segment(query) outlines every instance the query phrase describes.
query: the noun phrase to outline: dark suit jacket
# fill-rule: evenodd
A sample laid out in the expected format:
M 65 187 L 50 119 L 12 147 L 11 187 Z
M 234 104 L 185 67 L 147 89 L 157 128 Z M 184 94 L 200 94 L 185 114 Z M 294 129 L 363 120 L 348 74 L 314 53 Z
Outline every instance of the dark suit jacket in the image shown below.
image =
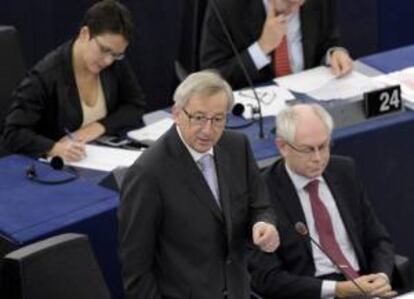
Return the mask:
M 256 67 L 247 50 L 249 46 L 259 39 L 265 21 L 266 15 L 262 0 L 215 0 L 216 5 L 218 6 L 225 23 L 253 82 L 258 83 L 272 80 L 275 76 L 271 63 L 259 71 Z M 335 20 L 335 0 L 309 0 L 301 7 L 300 14 L 305 69 L 317 66 L 321 63 L 328 49 L 334 46 L 339 46 L 339 36 Z M 247 86 L 247 81 L 225 35 L 213 9 L 209 7 L 206 14 L 201 43 L 200 56 L 202 68 L 217 68 L 227 81 L 236 89 Z
M 279 221 L 278 228 L 282 244 L 275 254 L 261 254 L 257 252 L 252 253 L 250 263 L 253 287 L 266 298 L 292 298 L 319 299 L 321 294 L 321 280 L 314 277 L 315 269 L 309 240 L 295 232 L 294 225 L 299 221 L 306 223 L 305 217 L 300 202 L 293 184 L 286 171 L 284 160 L 280 160 L 264 172 L 264 176 L 270 191 L 270 197 Z M 393 247 L 386 231 L 377 218 L 360 182 L 355 171 L 354 162 L 348 158 L 333 155 L 323 175 L 333 195 L 354 249 L 360 266 L 361 274 L 384 272 L 391 278 L 394 258 Z
M 73 41 L 69 41 L 50 53 L 33 67 L 13 93 L 12 105 L 6 120 L 4 132 L 5 143 L 10 151 L 37 156 L 44 154 L 52 148 L 55 142 L 65 135 L 65 128 L 73 132 L 81 126 L 83 118 L 80 100 L 72 66 L 72 49 Z M 125 59 L 114 63 L 100 73 L 101 80 L 107 108 L 107 116 L 99 122 L 105 127 L 107 135 L 121 133 L 128 128 L 136 127 L 140 124 L 145 105 L 143 93 L 135 78 L 131 68 Z
M 178 135 L 174 125 L 166 134 L 146 151 L 141 156 L 130 169 L 125 179 L 121 194 L 121 204 L 118 212 L 120 236 L 120 255 L 123 266 L 123 273 L 126 297 L 137 299 L 167 298 L 186 299 L 216 299 L 223 298 L 223 291 L 227 290 L 229 299 L 249 299 L 249 282 L 245 252 L 246 243 L 251 239 L 251 225 L 260 220 L 274 223 L 274 216 L 268 200 L 267 188 L 259 174 L 247 140 L 245 136 L 234 132 L 225 132 L 214 148 L 214 154 L 218 177 L 222 210 L 220 210 L 201 172 Z

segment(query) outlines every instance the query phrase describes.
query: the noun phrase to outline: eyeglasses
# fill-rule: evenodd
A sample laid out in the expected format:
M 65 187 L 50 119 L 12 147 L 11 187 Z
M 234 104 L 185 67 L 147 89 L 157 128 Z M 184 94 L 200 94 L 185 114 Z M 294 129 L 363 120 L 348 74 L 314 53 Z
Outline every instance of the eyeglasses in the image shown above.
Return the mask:
M 327 140 L 329 141 L 326 141 L 320 145 L 315 147 L 311 146 L 303 146 L 299 147 L 292 144 L 288 142 L 286 142 L 288 146 L 299 153 L 306 155 L 311 155 L 316 153 L 317 152 L 321 153 L 325 153 L 333 146 L 333 142 L 331 140 Z
M 185 113 L 189 120 L 192 125 L 200 126 L 204 126 L 208 121 L 211 121 L 212 126 L 217 127 L 224 127 L 226 122 L 226 116 L 222 115 L 217 115 L 210 118 L 200 114 L 193 115 L 188 112 L 183 108 L 183 112 Z
M 103 56 L 109 56 L 115 60 L 120 61 L 118 60 L 122 60 L 125 56 L 125 54 L 123 53 L 118 53 L 114 52 L 111 48 L 103 44 L 99 40 L 97 36 L 96 36 L 93 38 L 98 46 L 100 51 Z
M 260 101 L 263 105 L 270 105 L 277 97 L 276 93 L 275 92 L 271 92 L 265 91 L 256 90 L 257 95 Z M 253 92 L 250 90 L 241 90 L 237 93 L 242 97 L 247 98 L 253 100 L 255 100 L 255 96 Z

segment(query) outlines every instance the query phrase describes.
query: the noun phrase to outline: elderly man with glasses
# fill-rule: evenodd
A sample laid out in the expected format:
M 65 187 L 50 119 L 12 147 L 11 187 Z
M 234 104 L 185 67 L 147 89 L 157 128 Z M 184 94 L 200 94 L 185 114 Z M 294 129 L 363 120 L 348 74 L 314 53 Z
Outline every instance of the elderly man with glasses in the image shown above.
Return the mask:
M 231 87 L 218 75 L 207 70 L 188 76 L 175 91 L 173 113 L 175 125 L 142 155 L 131 168 L 125 179 L 119 208 L 120 252 L 127 298 L 142 299 L 162 298 L 233 299 L 250 299 L 250 288 L 246 262 L 246 245 L 250 242 L 265 252 L 273 252 L 279 245 L 278 234 L 274 225 L 274 215 L 268 201 L 267 188 L 258 171 L 246 137 L 241 134 L 225 130 L 226 116 L 233 103 Z
M 359 179 L 356 174 L 354 162 L 349 158 L 330 155 L 331 135 L 333 127 L 333 120 L 326 110 L 317 104 L 308 105 L 302 104 L 286 108 L 277 115 L 277 136 L 275 142 L 282 157 L 263 173 L 269 188 L 270 198 L 279 222 L 281 245 L 277 252 L 265 255 L 255 251 L 251 252 L 250 266 L 254 289 L 265 298 L 292 299 L 346 298 L 358 296 L 377 297 L 388 297 L 396 295 L 389 284 L 394 262 L 393 246 L 385 229 L 376 216 Z

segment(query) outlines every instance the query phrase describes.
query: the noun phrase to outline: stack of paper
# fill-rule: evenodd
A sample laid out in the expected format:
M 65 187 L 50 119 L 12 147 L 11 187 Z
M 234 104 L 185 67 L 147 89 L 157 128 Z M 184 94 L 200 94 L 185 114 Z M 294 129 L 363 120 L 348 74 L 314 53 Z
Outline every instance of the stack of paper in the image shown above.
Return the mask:
M 155 141 L 162 135 L 172 126 L 174 122 L 171 118 L 167 117 L 167 118 L 162 119 L 155 122 L 140 129 L 133 130 L 128 132 L 127 136 L 132 139 L 140 142 L 146 144 L 151 145 Z
M 401 85 L 402 96 L 405 101 L 405 105 L 410 109 L 414 109 L 414 67 L 410 67 L 399 71 L 376 77 L 374 78 L 379 82 L 381 82 L 387 85 L 397 85 L 397 84 Z
M 342 77 L 336 77 L 327 66 L 321 66 L 309 70 L 275 79 L 275 82 L 281 86 L 295 92 L 304 93 L 316 100 L 324 101 L 342 99 L 347 99 L 362 95 L 363 93 L 383 87 L 383 85 L 360 73 L 355 71 Z
M 128 167 L 133 164 L 135 160 L 139 157 L 142 152 L 137 150 L 129 150 L 103 146 L 92 145 L 86 144 L 86 157 L 80 161 L 76 162 L 65 162 L 65 164 L 77 167 L 87 168 L 92 169 L 104 171 L 111 171 L 118 167 Z

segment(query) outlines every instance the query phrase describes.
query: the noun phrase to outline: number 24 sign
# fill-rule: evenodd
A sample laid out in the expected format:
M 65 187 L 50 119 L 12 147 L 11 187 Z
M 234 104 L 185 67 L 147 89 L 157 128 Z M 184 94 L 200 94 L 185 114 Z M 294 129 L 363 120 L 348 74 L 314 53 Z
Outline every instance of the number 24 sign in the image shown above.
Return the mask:
M 367 117 L 377 116 L 394 112 L 401 111 L 403 108 L 401 94 L 401 88 L 399 85 L 395 85 L 381 89 L 370 92 L 364 94 L 365 105 Z

